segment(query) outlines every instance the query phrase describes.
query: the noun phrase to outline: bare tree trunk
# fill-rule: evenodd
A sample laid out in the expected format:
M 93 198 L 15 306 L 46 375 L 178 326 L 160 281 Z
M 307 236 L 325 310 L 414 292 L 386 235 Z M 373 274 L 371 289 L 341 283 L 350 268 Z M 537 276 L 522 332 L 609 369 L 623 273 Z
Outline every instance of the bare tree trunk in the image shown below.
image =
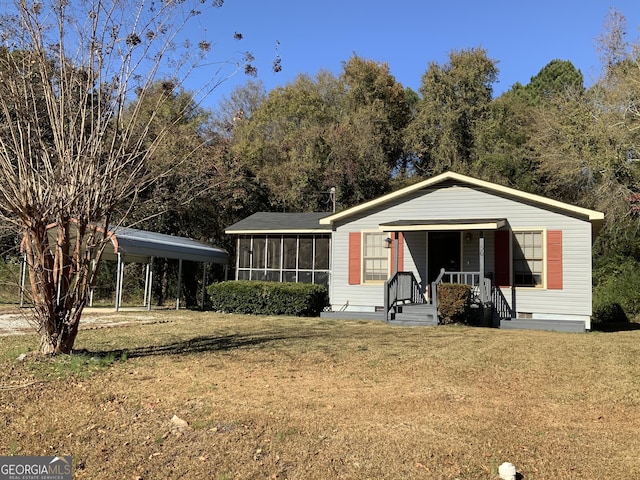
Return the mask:
M 33 226 L 24 232 L 23 246 L 26 256 L 33 301 L 33 316 L 37 331 L 40 336 L 40 352 L 47 354 L 71 353 L 78 331 L 79 322 L 84 308 L 87 304 L 91 288 L 95 282 L 99 259 L 109 236 L 105 233 L 99 236 L 97 227 L 88 228 L 69 222 L 61 222 L 54 226 L 34 222 Z M 55 240 L 52 246 L 48 236 L 55 234 Z

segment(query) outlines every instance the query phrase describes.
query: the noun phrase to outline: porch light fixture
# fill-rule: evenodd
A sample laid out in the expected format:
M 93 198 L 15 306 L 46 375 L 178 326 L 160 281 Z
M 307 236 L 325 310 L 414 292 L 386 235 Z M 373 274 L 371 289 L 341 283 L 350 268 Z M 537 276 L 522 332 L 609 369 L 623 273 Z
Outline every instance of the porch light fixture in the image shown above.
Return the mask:
M 468 231 L 465 235 L 465 237 L 464 237 L 466 242 L 471 242 L 472 238 L 472 233 Z
M 390 249 L 392 245 L 393 241 L 392 238 L 388 237 L 384 240 L 385 244 L 384 247 L 388 249 Z

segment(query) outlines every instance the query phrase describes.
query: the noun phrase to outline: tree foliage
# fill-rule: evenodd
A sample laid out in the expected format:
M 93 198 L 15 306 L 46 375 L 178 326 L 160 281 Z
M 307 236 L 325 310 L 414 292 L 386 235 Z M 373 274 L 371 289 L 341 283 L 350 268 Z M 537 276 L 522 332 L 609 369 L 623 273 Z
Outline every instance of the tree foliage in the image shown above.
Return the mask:
M 390 75 L 388 66 L 354 56 L 344 64 L 342 73 L 338 78 L 326 71 L 319 72 L 315 77 L 300 75 L 290 84 L 274 89 L 260 105 L 235 123 L 233 130 L 233 154 L 248 165 L 255 178 L 271 195 L 271 206 L 274 210 L 305 211 L 327 210 L 329 204 L 329 190 L 336 188 L 338 203 L 342 206 L 350 206 L 388 191 L 392 175 L 401 169 L 405 158 L 403 147 L 403 132 L 410 119 L 410 109 L 403 87 Z
M 448 170 L 465 171 L 474 158 L 475 140 L 475 130 L 479 123 L 486 119 L 492 98 L 492 86 L 497 77 L 498 71 L 495 60 L 488 58 L 486 50 L 480 48 L 450 52 L 449 62 L 443 65 L 432 62 L 423 76 L 420 91 L 422 98 L 418 105 L 417 114 L 410 126 L 407 135 L 408 148 L 419 158 L 415 166 L 419 174 L 427 176 Z

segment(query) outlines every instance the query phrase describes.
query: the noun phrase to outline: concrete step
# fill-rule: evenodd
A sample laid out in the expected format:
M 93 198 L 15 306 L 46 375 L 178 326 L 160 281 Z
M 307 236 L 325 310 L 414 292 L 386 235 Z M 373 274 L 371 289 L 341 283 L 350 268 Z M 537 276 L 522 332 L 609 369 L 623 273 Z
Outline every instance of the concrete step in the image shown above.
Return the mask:
M 437 321 L 433 321 L 422 319 L 404 319 L 400 318 L 400 319 L 397 318 L 388 322 L 390 325 L 407 326 L 436 326 L 438 325 Z
M 419 326 L 434 326 L 438 324 L 438 317 L 436 309 L 431 304 L 414 304 L 400 306 L 393 319 L 389 323 L 396 325 Z

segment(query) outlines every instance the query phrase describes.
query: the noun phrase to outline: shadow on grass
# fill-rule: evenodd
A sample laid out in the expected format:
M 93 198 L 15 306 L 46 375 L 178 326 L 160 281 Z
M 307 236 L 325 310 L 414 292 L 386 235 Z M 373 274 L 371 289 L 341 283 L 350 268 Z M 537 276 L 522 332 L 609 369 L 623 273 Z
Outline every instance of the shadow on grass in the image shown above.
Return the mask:
M 628 322 L 617 322 L 595 323 L 592 324 L 592 331 L 595 331 L 608 333 L 640 330 L 640 323 L 635 323 L 626 321 Z
M 298 340 L 310 338 L 317 336 L 312 334 L 298 335 L 279 335 L 275 334 L 251 335 L 234 334 L 219 336 L 202 336 L 162 345 L 154 345 L 132 348 L 93 351 L 85 350 L 75 351 L 74 353 L 91 355 L 101 357 L 112 356 L 116 358 L 130 358 L 163 355 L 176 355 L 206 352 L 226 351 L 262 345 L 284 340 Z
M 614 302 L 609 302 L 594 308 L 594 312 L 595 320 L 592 324 L 592 330 L 602 332 L 616 332 L 638 330 L 640 329 L 640 324 L 631 321 L 621 304 Z

